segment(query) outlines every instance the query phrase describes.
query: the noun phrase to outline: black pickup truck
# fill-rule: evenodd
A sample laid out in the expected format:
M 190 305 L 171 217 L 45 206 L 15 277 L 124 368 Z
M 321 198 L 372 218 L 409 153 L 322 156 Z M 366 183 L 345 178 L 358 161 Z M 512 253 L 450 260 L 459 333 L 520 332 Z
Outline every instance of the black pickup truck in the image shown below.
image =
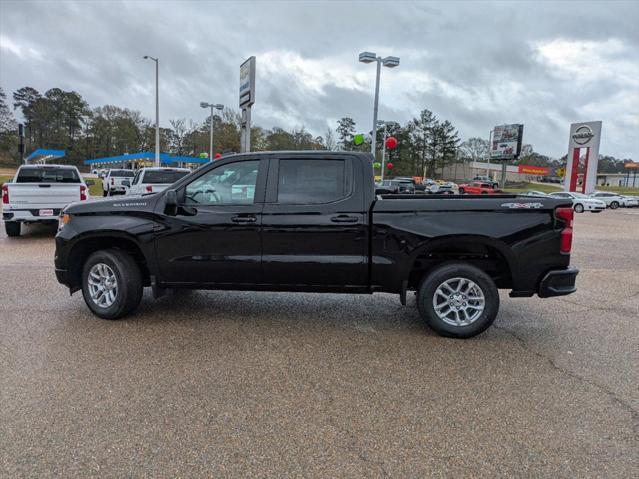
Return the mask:
M 493 196 L 375 195 L 372 157 L 366 153 L 318 152 L 268 152 L 234 155 L 205 165 L 160 193 L 71 204 L 62 211 L 56 242 L 55 264 L 58 281 L 69 287 L 71 293 L 82 290 L 86 304 L 98 317 L 117 320 L 138 307 L 144 286 L 150 286 L 156 296 L 171 288 L 363 293 L 385 292 L 398 294 L 403 305 L 408 291 L 416 291 L 419 312 L 429 326 L 441 335 L 469 338 L 485 330 L 494 321 L 499 307 L 498 288 L 510 290 L 510 297 L 566 295 L 574 292 L 577 270 L 569 266 L 572 235 L 572 203 L 566 200 L 508 195 Z

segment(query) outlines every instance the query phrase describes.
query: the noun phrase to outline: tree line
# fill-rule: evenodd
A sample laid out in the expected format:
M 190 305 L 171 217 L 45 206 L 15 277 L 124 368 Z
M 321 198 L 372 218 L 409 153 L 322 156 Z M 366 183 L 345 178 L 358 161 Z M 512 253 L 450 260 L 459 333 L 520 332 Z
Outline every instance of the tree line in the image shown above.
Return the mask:
M 66 161 L 80 166 L 85 159 L 106 157 L 142 151 L 153 151 L 155 143 L 155 125 L 139 111 L 112 105 L 91 108 L 78 92 L 53 88 L 42 93 L 31 87 L 24 87 L 13 92 L 11 102 L 0 86 L 0 161 L 6 164 L 19 164 L 17 125 L 13 111 L 20 111 L 25 127 L 25 147 L 27 154 L 38 148 L 66 150 Z M 456 128 L 449 120 L 440 119 L 431 111 L 424 109 L 406 124 L 388 123 L 386 127 L 388 135 L 397 138 L 397 147 L 387 153 L 387 161 L 393 163 L 392 176 L 438 176 L 446 166 L 460 162 L 485 161 L 488 154 L 488 141 L 481 138 L 470 138 L 462 141 Z M 327 150 L 370 151 L 371 128 L 358 128 L 353 118 L 345 117 L 337 121 L 335 130 L 329 127 L 322 136 L 315 136 L 303 126 L 289 131 L 279 127 L 267 129 L 255 125 L 251 130 L 251 148 L 255 151 L 284 150 Z M 169 119 L 170 128 L 160 128 L 160 145 L 163 152 L 186 156 L 198 156 L 209 151 L 210 117 L 200 123 L 182 118 Z M 240 114 L 237 110 L 225 109 L 214 117 L 214 151 L 222 153 L 238 152 L 240 148 Z M 535 152 L 531 145 L 524 145 L 518 163 L 555 168 L 565 165 L 565 158 L 553 159 Z M 619 171 L 623 169 L 623 161 L 610 157 L 601 157 L 600 172 Z M 379 162 L 383 144 L 383 127 L 377 130 L 377 151 Z M 365 134 L 365 141 L 356 145 L 354 140 L 356 134 Z

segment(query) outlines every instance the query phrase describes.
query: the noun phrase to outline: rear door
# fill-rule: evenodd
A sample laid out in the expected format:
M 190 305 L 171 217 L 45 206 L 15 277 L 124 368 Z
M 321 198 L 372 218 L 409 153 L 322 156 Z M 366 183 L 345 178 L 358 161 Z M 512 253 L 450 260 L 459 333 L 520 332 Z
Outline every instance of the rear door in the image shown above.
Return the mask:
M 262 265 L 264 282 L 270 284 L 296 286 L 301 288 L 362 287 L 367 285 L 368 272 L 367 243 L 368 220 L 364 204 L 361 165 L 351 158 L 331 156 L 306 158 L 302 155 L 298 157 L 288 155 L 272 160 L 268 175 L 267 192 L 262 218 L 262 242 L 263 248 Z

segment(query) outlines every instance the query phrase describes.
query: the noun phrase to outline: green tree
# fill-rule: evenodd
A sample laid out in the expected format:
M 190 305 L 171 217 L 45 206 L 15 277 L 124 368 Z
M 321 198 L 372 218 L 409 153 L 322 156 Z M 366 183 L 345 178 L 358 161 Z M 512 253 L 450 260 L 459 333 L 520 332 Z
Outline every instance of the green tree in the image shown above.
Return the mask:
M 17 159 L 17 146 L 18 142 L 17 125 L 13 115 L 6 102 L 6 95 L 0 86 L 0 159 L 7 161 L 14 159 Z
M 336 130 L 338 138 L 338 147 L 342 150 L 347 150 L 345 151 L 353 150 L 354 145 L 353 142 L 353 138 L 355 134 L 355 123 L 353 119 L 348 117 L 344 117 L 337 121 L 338 125 Z

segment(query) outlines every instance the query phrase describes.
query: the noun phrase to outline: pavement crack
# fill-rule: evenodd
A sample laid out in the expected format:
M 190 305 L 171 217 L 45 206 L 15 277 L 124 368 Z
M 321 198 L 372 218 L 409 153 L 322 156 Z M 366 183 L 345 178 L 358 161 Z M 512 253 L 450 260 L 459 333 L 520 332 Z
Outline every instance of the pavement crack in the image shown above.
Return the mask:
M 632 428 L 635 440 L 639 440 L 639 412 L 623 399 L 617 395 L 614 391 L 599 383 L 588 378 L 584 377 L 558 365 L 552 358 L 534 349 L 521 337 L 515 333 L 501 326 L 493 324 L 493 327 L 504 332 L 512 337 L 519 342 L 522 348 L 541 359 L 545 360 L 553 369 L 574 379 L 584 384 L 588 385 L 605 393 L 610 398 L 612 402 L 616 403 L 623 409 L 629 413 L 631 417 Z

